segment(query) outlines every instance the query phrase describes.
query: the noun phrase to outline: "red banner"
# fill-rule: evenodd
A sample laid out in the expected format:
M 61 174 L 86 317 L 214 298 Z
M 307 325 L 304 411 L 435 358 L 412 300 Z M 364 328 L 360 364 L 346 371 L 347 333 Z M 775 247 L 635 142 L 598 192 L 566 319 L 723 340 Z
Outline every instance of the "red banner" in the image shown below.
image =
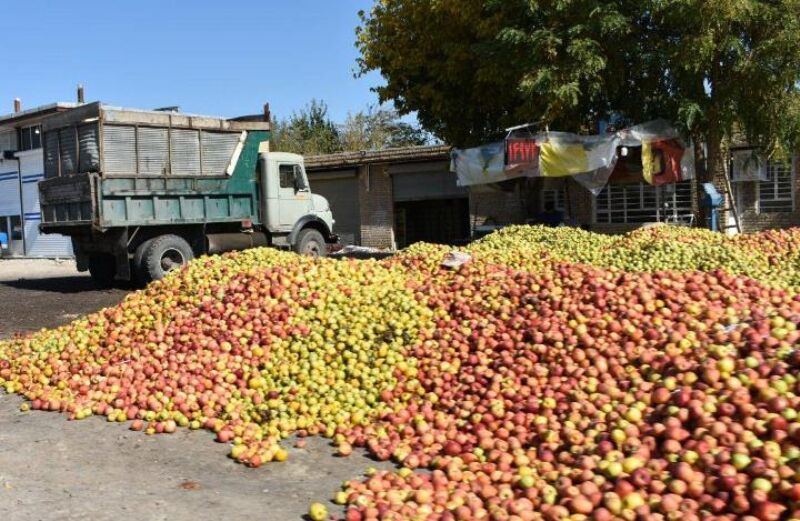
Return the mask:
M 538 163 L 539 157 L 539 147 L 535 138 L 514 138 L 506 140 L 506 165 L 512 165 Z

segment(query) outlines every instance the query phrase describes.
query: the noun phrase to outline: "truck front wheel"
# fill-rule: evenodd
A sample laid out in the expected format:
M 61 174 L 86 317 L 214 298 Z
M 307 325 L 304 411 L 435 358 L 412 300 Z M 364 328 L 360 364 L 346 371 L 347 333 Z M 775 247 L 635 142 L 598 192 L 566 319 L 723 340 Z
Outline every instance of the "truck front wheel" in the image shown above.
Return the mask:
M 170 234 L 157 237 L 151 240 L 143 253 L 141 263 L 141 277 L 147 282 L 161 279 L 170 272 L 183 266 L 194 258 L 194 254 L 188 242 L 179 236 Z
M 311 228 L 304 229 L 298 234 L 294 249 L 297 253 L 314 257 L 325 257 L 327 253 L 327 247 L 323 236 L 318 230 Z

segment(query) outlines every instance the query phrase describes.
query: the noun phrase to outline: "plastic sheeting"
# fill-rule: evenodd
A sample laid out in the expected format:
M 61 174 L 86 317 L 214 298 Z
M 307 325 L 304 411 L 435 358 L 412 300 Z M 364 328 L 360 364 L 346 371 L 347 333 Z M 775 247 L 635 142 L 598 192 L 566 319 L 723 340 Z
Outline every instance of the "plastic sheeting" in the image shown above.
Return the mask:
M 453 150 L 451 164 L 451 170 L 457 173 L 459 186 L 468 186 L 497 183 L 515 177 L 521 177 L 525 174 L 511 176 L 506 172 L 505 157 L 505 145 L 503 141 L 469 149 Z
M 504 143 L 495 143 L 471 149 L 454 151 L 451 169 L 456 172 L 459 186 L 470 186 L 493 183 L 521 177 L 572 177 L 583 186 L 596 195 L 606 186 L 617 165 L 619 147 L 642 147 L 643 178 L 652 185 L 659 185 L 678 182 L 694 178 L 694 151 L 692 145 L 684 143 L 677 130 L 667 122 L 658 120 L 609 134 L 588 136 L 559 132 L 546 132 L 533 135 L 525 139 L 511 138 Z
M 757 153 L 755 149 L 740 149 L 731 152 L 732 159 L 731 180 L 734 182 L 759 181 L 767 181 L 767 161 Z
M 638 146 L 642 147 L 642 155 L 643 177 L 649 183 L 657 186 L 666 184 L 670 184 L 693 179 L 695 173 L 694 150 L 693 144 L 684 142 L 679 133 L 674 127 L 664 120 L 658 120 L 631 127 L 620 132 L 622 140 L 622 146 L 634 147 Z
M 620 145 L 620 137 L 615 134 L 611 134 L 599 136 L 579 136 L 574 134 L 555 132 L 550 132 L 543 135 L 541 144 L 540 169 L 542 177 L 573 177 L 577 182 L 596 195 L 605 187 L 618 162 L 617 149 Z

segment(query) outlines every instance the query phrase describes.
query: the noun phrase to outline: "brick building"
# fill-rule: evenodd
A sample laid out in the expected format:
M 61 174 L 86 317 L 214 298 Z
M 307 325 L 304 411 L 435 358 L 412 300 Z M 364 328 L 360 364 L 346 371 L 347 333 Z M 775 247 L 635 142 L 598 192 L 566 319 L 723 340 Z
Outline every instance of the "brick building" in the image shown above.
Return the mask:
M 457 186 L 455 173 L 450 172 L 450 146 L 425 146 L 369 152 L 352 152 L 306 158 L 306 167 L 312 190 L 328 198 L 334 213 L 336 232 L 341 235 L 344 243 L 383 248 L 401 248 L 418 241 L 458 244 L 468 241 L 474 228 L 484 224 L 502 225 L 525 223 L 551 204 L 563 213 L 568 224 L 603 233 L 619 233 L 655 223 L 692 224 L 696 209 L 697 187 L 693 181 L 655 187 L 646 183 L 615 178 L 596 196 L 570 178 L 511 180 L 503 184 L 466 188 Z M 773 160 L 766 165 L 766 180 L 734 182 L 733 188 L 745 232 L 769 228 L 800 225 L 800 177 L 797 173 L 798 158 L 789 161 Z
M 450 146 L 424 146 L 368 152 L 352 152 L 306 158 L 305 164 L 312 191 L 326 197 L 330 202 L 336 222 L 335 229 L 345 243 L 381 248 L 401 248 L 419 241 L 459 244 L 469 240 L 473 224 L 488 220 L 501 224 L 524 222 L 527 214 L 522 202 L 520 189 L 513 187 L 507 191 L 488 189 L 470 191 L 456 185 L 456 175 L 450 171 Z

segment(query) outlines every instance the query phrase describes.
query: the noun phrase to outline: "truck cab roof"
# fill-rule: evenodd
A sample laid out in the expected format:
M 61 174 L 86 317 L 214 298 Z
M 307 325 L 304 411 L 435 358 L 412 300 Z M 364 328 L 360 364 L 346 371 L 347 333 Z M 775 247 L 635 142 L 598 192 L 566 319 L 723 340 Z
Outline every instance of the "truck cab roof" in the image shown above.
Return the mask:
M 280 162 L 297 163 L 303 164 L 303 156 L 298 154 L 286 152 L 269 152 L 269 157 L 276 160 Z

